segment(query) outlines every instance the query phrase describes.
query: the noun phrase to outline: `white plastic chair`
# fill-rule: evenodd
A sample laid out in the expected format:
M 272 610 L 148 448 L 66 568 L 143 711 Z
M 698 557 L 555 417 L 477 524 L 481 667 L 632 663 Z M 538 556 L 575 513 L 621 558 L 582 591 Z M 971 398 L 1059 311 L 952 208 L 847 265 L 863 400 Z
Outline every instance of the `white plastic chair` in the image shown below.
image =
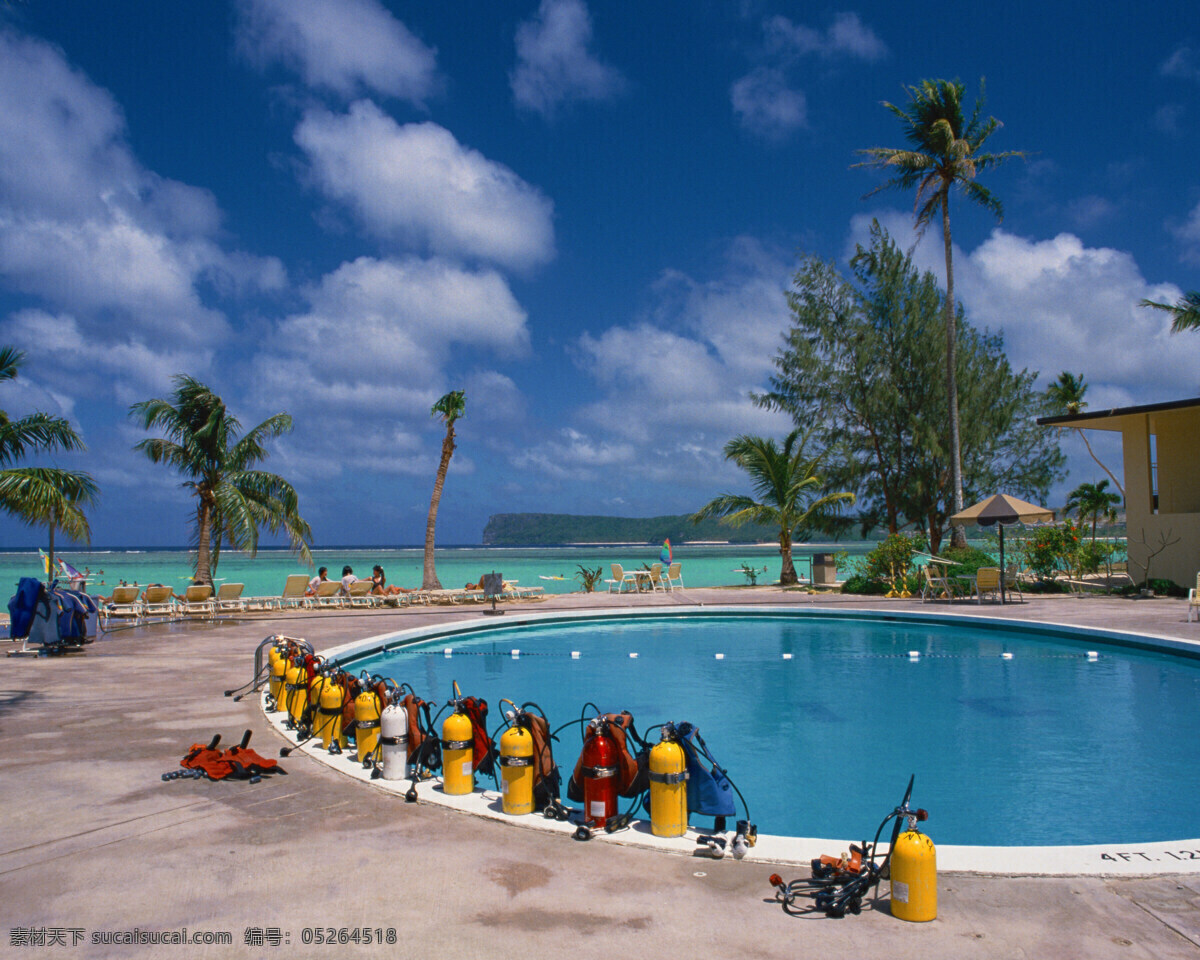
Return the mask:
M 673 589 L 676 584 L 681 590 L 684 586 L 681 571 L 681 562 L 672 562 L 668 567 L 666 572 L 663 576 L 664 589 L 669 590 Z

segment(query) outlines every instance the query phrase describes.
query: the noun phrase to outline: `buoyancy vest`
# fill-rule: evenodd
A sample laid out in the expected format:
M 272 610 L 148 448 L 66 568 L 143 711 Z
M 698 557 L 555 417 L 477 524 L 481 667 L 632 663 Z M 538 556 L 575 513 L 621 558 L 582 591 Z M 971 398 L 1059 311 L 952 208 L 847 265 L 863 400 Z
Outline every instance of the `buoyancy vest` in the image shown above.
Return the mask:
M 410 693 L 406 695 L 400 703 L 407 713 L 408 719 L 408 760 L 415 777 L 422 772 L 433 773 L 441 768 L 441 739 L 432 733 L 432 723 L 430 707 L 427 702 Z
M 618 714 L 606 714 L 602 716 L 599 731 L 614 741 L 618 757 L 618 794 L 624 797 L 638 796 L 648 788 L 648 776 L 645 763 L 629 751 L 628 740 L 630 735 L 636 738 L 636 732 L 633 726 L 634 718 L 627 710 Z M 568 798 L 576 802 L 583 802 L 582 784 L 583 754 L 582 749 L 568 784 Z
M 735 816 L 734 796 L 732 787 L 726 772 L 711 754 L 697 727 L 686 721 L 674 725 L 680 744 L 684 752 L 687 772 L 687 805 L 689 811 L 708 816 Z
M 546 718 L 542 715 L 522 711 L 518 716 L 518 724 L 528 730 L 532 738 L 534 754 L 534 781 L 533 794 L 535 809 L 541 810 L 550 803 L 558 800 L 560 795 L 561 777 L 552 755 L 550 732 Z
M 471 722 L 473 733 L 473 753 L 472 762 L 473 770 L 488 776 L 494 776 L 496 747 L 487 730 L 488 705 L 486 700 L 473 697 L 466 697 L 461 700 L 460 707 Z
M 10 636 L 14 639 L 23 639 L 28 637 L 38 603 L 41 596 L 42 584 L 37 578 L 22 577 L 19 581 L 16 593 L 9 601 L 8 608 L 10 615 Z

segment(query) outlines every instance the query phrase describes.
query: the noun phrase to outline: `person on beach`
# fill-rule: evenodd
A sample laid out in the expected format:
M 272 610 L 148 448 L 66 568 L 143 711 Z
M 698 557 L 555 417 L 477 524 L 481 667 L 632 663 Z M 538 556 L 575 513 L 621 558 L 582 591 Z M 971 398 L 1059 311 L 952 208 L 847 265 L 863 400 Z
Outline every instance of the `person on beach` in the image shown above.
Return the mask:
M 351 584 L 358 582 L 359 578 L 354 574 L 351 565 L 344 565 L 342 573 L 342 586 L 340 592 L 342 596 L 349 596 L 349 589 Z
M 328 580 L 327 567 L 321 566 L 318 570 L 316 575 L 311 579 L 305 592 L 305 596 L 315 596 L 320 583 L 324 582 Z
M 373 595 L 384 596 L 394 596 L 402 593 L 415 592 L 415 589 L 408 589 L 397 586 L 388 586 L 386 582 L 386 577 L 381 565 L 376 564 L 373 569 L 372 580 L 374 585 L 371 591 Z

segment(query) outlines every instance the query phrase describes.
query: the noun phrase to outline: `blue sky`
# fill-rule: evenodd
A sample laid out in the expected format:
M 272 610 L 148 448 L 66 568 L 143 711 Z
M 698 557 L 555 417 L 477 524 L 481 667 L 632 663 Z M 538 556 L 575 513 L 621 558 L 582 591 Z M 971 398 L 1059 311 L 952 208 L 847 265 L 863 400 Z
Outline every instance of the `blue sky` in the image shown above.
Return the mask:
M 989 145 L 1031 154 L 987 177 L 1006 207 L 1003 224 L 960 202 L 954 209 L 957 291 L 974 323 L 1003 331 L 1013 365 L 1041 371 L 1041 383 L 1068 369 L 1086 375 L 1093 409 L 1200 393 L 1200 335 L 1168 336 L 1165 318 L 1135 306 L 1141 297 L 1172 300 L 1200 283 L 1200 22 L 1190 2 L 1100 5 L 1055 1 L 958 7 L 948 19 L 944 5 L 577 1 L 427 4 L 358 0 L 233 0 L 207 3 L 29 2 L 0 6 L 0 341 L 25 349 L 29 363 L 0 399 L 11 415 L 41 408 L 70 417 L 90 445 L 88 455 L 57 462 L 90 470 L 103 489 L 92 523 L 96 545 L 185 544 L 192 507 L 174 477 L 130 449 L 143 435 L 126 418 L 130 403 L 169 392 L 171 375 L 185 371 L 217 389 L 246 426 L 286 409 L 297 429 L 274 445 L 268 466 L 294 481 L 319 545 L 419 543 L 442 434 L 428 407 L 447 389 L 465 388 L 468 406 L 439 518 L 439 541 L 476 543 L 489 513 L 523 511 L 648 515 L 689 511 L 739 482 L 719 450 L 737 432 L 783 433 L 789 424 L 750 405 L 747 393 L 764 385 L 787 317 L 783 296 L 801 251 L 843 261 L 875 215 L 906 242 L 911 239 L 911 197 L 869 193 L 879 176 L 852 166 L 857 148 L 902 142 L 882 100 L 903 101 L 903 85 L 929 78 L 987 79 L 987 110 L 1005 122 Z M 1100 477 L 1081 450 L 1067 443 L 1073 471 L 1064 488 Z M 37 544 L 41 535 L 3 518 L 0 546 Z M 916 247 L 919 263 L 942 274 L 940 235 Z

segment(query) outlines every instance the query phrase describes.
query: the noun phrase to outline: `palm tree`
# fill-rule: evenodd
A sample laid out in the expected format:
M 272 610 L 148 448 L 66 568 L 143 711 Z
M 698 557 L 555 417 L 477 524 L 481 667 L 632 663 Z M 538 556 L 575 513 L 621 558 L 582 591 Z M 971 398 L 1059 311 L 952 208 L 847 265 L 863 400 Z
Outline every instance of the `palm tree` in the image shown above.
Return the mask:
M 146 430 L 160 428 L 167 437 L 146 439 L 134 445 L 153 462 L 168 464 L 186 477 L 182 484 L 197 499 L 193 540 L 197 551 L 194 582 L 211 584 L 223 542 L 234 548 L 256 554 L 261 524 L 274 534 L 282 530 L 305 563 L 311 563 L 311 529 L 298 513 L 298 497 L 293 487 L 280 476 L 251 468 L 268 457 L 264 442 L 292 431 L 292 418 L 286 413 L 275 414 L 239 438 L 241 426 L 218 395 L 190 376 L 178 375 L 172 379 L 177 387 L 169 399 L 153 399 L 132 405 L 129 415 Z
M 93 479 L 87 473 L 40 467 L 22 467 L 0 471 L 0 508 L 34 525 L 47 527 L 49 532 L 48 565 L 53 576 L 56 531 L 61 531 L 78 544 L 90 542 L 91 530 L 82 506 L 94 505 L 98 498 L 98 489 Z
M 465 414 L 465 393 L 460 390 L 450 392 L 441 397 L 431 408 L 431 415 L 440 417 L 446 426 L 446 433 L 443 440 L 441 456 L 433 490 L 427 521 L 425 545 L 422 589 L 442 589 L 436 574 L 434 551 L 436 519 L 448 467 L 455 448 L 454 423 Z
M 1173 305 L 1144 299 L 1140 301 L 1140 306 L 1162 310 L 1171 314 L 1173 318 L 1171 333 L 1178 333 L 1188 329 L 1200 330 L 1200 291 L 1190 291 Z
M 981 79 L 980 94 L 968 122 L 963 111 L 964 86 L 960 81 L 925 80 L 918 86 L 908 87 L 909 103 L 903 107 L 884 102 L 902 124 L 909 148 L 870 148 L 857 151 L 871 158 L 858 165 L 882 169 L 891 177 L 867 196 L 889 188 L 915 189 L 916 228 L 921 235 L 939 211 L 941 215 L 946 271 L 946 295 L 945 304 L 947 392 L 949 409 L 954 513 L 963 510 L 963 482 L 956 371 L 956 339 L 952 244 L 949 201 L 952 187 L 957 187 L 970 199 L 1003 220 L 1002 202 L 976 181 L 976 176 L 1010 158 L 1026 156 L 1018 151 L 995 154 L 980 153 L 985 141 L 1002 124 L 992 116 L 983 121 L 984 84 Z M 956 546 L 967 546 L 963 526 L 954 525 L 951 541 Z
M 1088 386 L 1082 374 L 1076 375 L 1064 370 L 1055 381 L 1048 385 L 1046 392 L 1047 403 L 1055 413 L 1073 416 L 1083 412 L 1088 405 L 1084 398 Z M 1085 433 L 1082 429 L 1075 426 L 1074 430 L 1083 441 L 1091 457 L 1110 478 L 1123 499 L 1125 492 L 1120 482 L 1112 472 L 1095 454 Z
M 12 421 L 4 410 L 0 411 L 0 509 L 32 525 L 48 527 L 50 570 L 53 572 L 55 532 L 60 530 L 77 542 L 90 542 L 90 528 L 82 507 L 96 503 L 98 489 L 90 474 L 51 467 L 13 467 L 32 452 L 82 451 L 87 448 L 66 419 L 42 413 L 34 413 Z M 0 382 L 15 380 L 26 354 L 10 346 L 0 347 Z
M 1097 522 L 1103 516 L 1113 523 L 1116 519 L 1116 505 L 1122 502 L 1122 497 L 1107 491 L 1108 480 L 1101 480 L 1098 484 L 1083 483 L 1070 493 L 1066 505 L 1066 511 L 1076 510 L 1080 520 L 1085 522 L 1091 516 L 1092 535 L 1091 540 L 1095 543 Z
M 737 527 L 749 522 L 779 527 L 779 542 L 782 561 L 780 583 L 788 586 L 798 582 L 791 555 L 793 539 L 800 530 L 824 528 L 844 504 L 852 504 L 856 497 L 850 492 L 823 494 L 824 481 L 817 473 L 821 457 L 807 458 L 804 447 L 807 439 L 799 428 L 786 435 L 781 449 L 772 438 L 743 435 L 733 438 L 724 447 L 724 456 L 745 471 L 750 477 L 754 496 L 724 494 L 711 501 L 689 519 L 694 523 L 713 517 L 724 518 L 725 523 Z

